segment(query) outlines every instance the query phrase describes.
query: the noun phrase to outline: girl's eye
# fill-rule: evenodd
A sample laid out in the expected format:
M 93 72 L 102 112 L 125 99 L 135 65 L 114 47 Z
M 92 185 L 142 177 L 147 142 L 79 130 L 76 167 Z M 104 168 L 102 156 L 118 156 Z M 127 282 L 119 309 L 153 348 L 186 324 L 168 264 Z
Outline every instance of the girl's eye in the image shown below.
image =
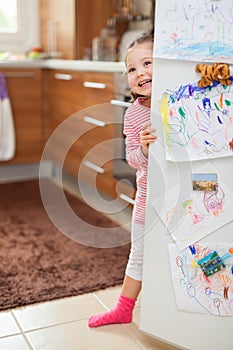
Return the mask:
M 128 73 L 131 73 L 135 71 L 135 68 L 131 67 L 133 68 L 129 68 L 128 70 Z
M 144 64 L 146 66 L 152 64 L 152 61 L 148 60 L 149 61 L 145 61 Z

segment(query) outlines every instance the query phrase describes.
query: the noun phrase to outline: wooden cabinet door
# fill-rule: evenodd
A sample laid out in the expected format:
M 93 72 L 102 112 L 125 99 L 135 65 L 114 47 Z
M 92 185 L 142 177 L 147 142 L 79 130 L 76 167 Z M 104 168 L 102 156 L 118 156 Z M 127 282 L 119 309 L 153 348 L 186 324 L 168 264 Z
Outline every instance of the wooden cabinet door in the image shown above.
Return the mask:
M 42 50 L 48 51 L 49 34 L 48 27 L 49 23 L 53 22 L 56 28 L 57 51 L 61 52 L 63 58 L 68 59 L 83 59 L 85 47 L 92 48 L 92 39 L 100 35 L 101 28 L 106 27 L 108 19 L 112 16 L 114 11 L 113 2 L 110 0 L 39 0 L 40 18 L 40 31 Z
M 84 96 L 85 100 L 85 106 L 88 107 L 96 105 L 103 103 L 109 103 L 113 98 L 114 100 L 114 74 L 112 73 L 96 72 L 84 72 L 83 75 Z
M 76 26 L 77 46 L 77 50 L 76 55 L 77 59 L 83 59 L 84 53 L 85 48 L 92 48 L 92 41 L 94 37 L 99 37 L 101 28 L 105 28 L 107 25 L 107 20 L 113 16 L 114 10 L 113 1 L 109 0 L 77 0 L 76 15 Z
M 43 146 L 42 133 L 41 102 L 42 104 L 41 87 L 41 79 L 42 71 L 39 69 L 9 69 L 5 68 L 0 71 L 5 73 L 8 93 L 11 103 L 14 121 L 16 142 L 16 150 L 15 157 L 7 163 L 25 163 L 36 162 L 40 160 Z
M 50 84 L 50 105 L 51 115 L 50 115 L 52 131 L 61 123 L 70 116 L 85 107 L 83 89 L 82 72 L 76 71 L 56 70 L 51 71 Z
M 49 52 L 52 47 L 48 47 L 51 45 L 50 30 L 52 24 L 54 31 L 53 36 L 56 40 L 56 51 L 61 52 L 63 59 L 75 59 L 76 57 L 76 0 L 39 0 L 40 32 L 42 51 Z

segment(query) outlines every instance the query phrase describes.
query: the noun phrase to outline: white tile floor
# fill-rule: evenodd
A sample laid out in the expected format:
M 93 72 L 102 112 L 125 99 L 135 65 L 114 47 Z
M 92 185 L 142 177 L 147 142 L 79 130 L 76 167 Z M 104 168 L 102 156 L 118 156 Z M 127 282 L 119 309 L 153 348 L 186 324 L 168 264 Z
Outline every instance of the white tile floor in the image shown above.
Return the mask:
M 61 299 L 49 302 L 45 302 L 28 306 L 0 312 L 0 350 L 107 350 L 174 350 L 175 348 L 160 342 L 146 335 L 139 330 L 140 310 L 140 298 L 136 305 L 132 323 L 125 325 L 111 325 L 93 329 L 89 329 L 87 325 L 88 317 L 92 314 L 102 312 L 114 306 L 118 298 L 121 286 L 79 296 Z M 131 211 L 121 212 L 119 217 L 114 219 L 123 223 L 129 222 L 131 215 Z
M 116 287 L 75 297 L 66 298 L 53 301 L 36 304 L 14 309 L 8 311 L 0 312 L 0 350 L 91 350 L 158 350 L 171 350 L 175 348 L 160 342 L 144 334 L 139 330 L 140 306 L 140 299 L 137 304 L 134 313 L 133 323 L 125 325 L 111 325 L 94 329 L 89 329 L 87 325 L 87 320 L 90 314 L 95 313 L 102 312 L 109 308 L 113 307 L 120 291 L 120 287 Z

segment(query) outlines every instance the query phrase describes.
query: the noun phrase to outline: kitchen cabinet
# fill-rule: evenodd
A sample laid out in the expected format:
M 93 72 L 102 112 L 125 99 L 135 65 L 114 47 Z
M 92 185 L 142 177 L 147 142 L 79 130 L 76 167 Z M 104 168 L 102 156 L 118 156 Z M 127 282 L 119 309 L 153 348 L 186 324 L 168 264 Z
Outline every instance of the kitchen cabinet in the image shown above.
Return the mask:
M 15 128 L 16 146 L 16 150 L 14 158 L 7 162 L 7 164 L 14 163 L 24 163 L 39 162 L 42 153 L 43 141 L 43 125 L 41 115 L 42 92 L 41 87 L 42 77 L 42 73 L 41 69 L 30 69 L 26 68 L 24 69 L 2 68 L 1 72 L 5 73 L 8 93 L 11 103 Z M 5 162 L 1 162 L 0 164 L 6 164 Z
M 51 139 L 55 135 L 55 140 L 46 159 L 51 160 L 71 175 L 88 183 L 94 188 L 109 195 L 114 198 L 122 198 L 126 200 L 133 197 L 132 189 L 118 181 L 113 174 L 113 165 L 114 151 L 113 140 L 115 136 L 114 113 L 114 106 L 109 103 L 114 97 L 114 86 L 115 74 L 111 72 L 62 69 L 51 69 L 46 67 L 36 68 L 31 67 L 23 68 L 4 67 L 0 70 L 6 74 L 7 84 L 14 118 L 16 137 L 16 153 L 14 159 L 6 163 L 38 163 Z M 1 162 L 2 166 L 7 162 Z
M 80 178 L 108 194 L 113 194 L 115 191 L 115 183 L 112 173 L 113 146 L 114 128 L 113 122 L 114 114 L 113 108 L 109 102 L 114 96 L 114 74 L 112 73 L 60 70 L 53 70 L 49 73 L 47 88 L 50 92 L 50 106 L 47 112 L 47 120 L 50 124 L 50 132 L 55 135 L 52 145 L 52 159 L 61 167 L 74 176 Z M 67 154 L 63 153 L 67 148 Z
M 123 198 L 132 198 L 133 194 L 131 188 L 124 184 L 120 183 L 113 175 L 113 168 L 114 148 L 113 144 L 114 134 L 114 106 L 109 103 L 114 97 L 114 73 L 61 70 L 49 70 L 46 73 L 46 83 L 44 87 L 47 92 L 46 95 L 49 100 L 47 103 L 48 108 L 45 111 L 46 129 L 52 136 L 52 141 L 49 147 L 49 157 L 61 168 L 75 177 L 89 184 L 93 187 L 109 195 L 113 198 L 121 197 Z
M 114 13 L 113 2 L 108 0 L 57 0 L 39 0 L 40 18 L 40 28 L 41 44 L 43 51 L 49 51 L 49 37 L 48 24 L 52 22 L 55 28 L 56 44 L 56 50 L 62 53 L 62 57 L 66 59 L 83 59 L 85 48 L 91 48 L 93 38 L 99 35 L 101 28 L 106 27 L 107 21 Z

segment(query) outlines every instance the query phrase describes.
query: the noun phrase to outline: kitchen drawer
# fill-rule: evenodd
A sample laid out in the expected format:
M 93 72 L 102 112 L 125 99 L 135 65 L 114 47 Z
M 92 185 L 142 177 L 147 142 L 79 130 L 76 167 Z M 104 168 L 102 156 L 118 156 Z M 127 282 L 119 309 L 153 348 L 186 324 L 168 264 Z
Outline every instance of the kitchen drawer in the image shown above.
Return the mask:
M 94 188 L 98 189 L 98 190 L 111 196 L 111 197 L 115 197 L 115 182 L 112 177 L 112 163 L 111 161 L 104 164 L 102 164 L 101 171 L 97 171 L 98 170 L 93 169 L 86 164 L 86 159 L 85 161 L 81 163 L 78 174 L 78 179 L 84 181 L 89 184 Z M 102 172 L 103 169 L 104 172 Z
M 112 181 L 112 167 L 113 169 L 112 162 L 113 155 L 112 146 L 112 140 L 106 140 L 96 145 L 92 148 L 85 154 L 81 160 L 79 167 L 78 174 L 78 178 L 84 180 L 93 186 L 106 191 L 106 189 Z
M 113 73 L 82 72 L 58 70 L 54 70 L 52 73 L 51 85 L 52 93 L 51 97 L 54 102 L 58 102 L 62 100 L 68 102 L 77 106 L 77 110 L 99 103 L 109 102 L 114 95 L 114 77 Z
M 59 70 L 55 70 L 51 72 L 51 78 L 50 82 L 51 86 L 51 100 L 52 104 L 61 103 L 67 104 L 71 105 L 76 106 L 76 110 L 80 109 L 85 107 L 83 100 L 83 81 L 82 72 L 69 71 Z
M 53 130 L 68 117 L 91 106 L 107 103 L 112 99 L 114 94 L 113 85 L 113 81 L 114 77 L 112 73 L 81 72 L 60 70 L 55 70 L 51 72 L 50 83 L 50 99 L 51 109 L 50 107 L 51 115 L 51 128 Z
M 99 90 L 103 92 L 108 92 L 112 93 L 114 90 L 114 75 L 113 73 L 93 72 L 84 72 L 83 75 L 83 83 L 84 87 L 92 89 Z
M 114 98 L 114 77 L 113 73 L 85 72 L 83 76 L 83 82 L 85 98 L 85 104 L 86 106 L 90 106 L 97 105 L 101 103 L 106 103 L 110 102 L 110 100 Z
M 104 127 L 95 127 L 89 130 L 85 130 L 85 126 L 81 120 L 79 126 L 84 126 L 78 130 L 81 136 L 77 139 L 70 149 L 67 155 L 65 163 L 65 168 L 67 163 L 71 163 L 71 168 L 75 167 L 77 169 L 80 163 L 85 159 L 95 163 L 99 166 L 102 166 L 102 163 L 106 160 L 113 160 L 113 139 L 114 131 L 112 125 L 107 125 Z M 70 136 L 72 132 L 70 129 Z
M 54 141 L 54 151 L 55 153 L 57 148 L 58 157 L 56 159 L 65 152 L 66 149 L 70 149 L 69 150 L 65 164 L 66 166 L 69 161 L 76 163 L 70 166 L 77 168 L 77 162 L 81 162 L 82 158 L 92 149 L 97 149 L 105 141 L 110 139 L 112 140 L 114 136 L 114 126 L 112 123 L 113 118 L 112 113 L 112 106 L 108 104 L 107 108 L 102 109 L 102 106 L 86 109 L 74 114 L 70 118 L 66 118 L 62 124 L 61 123 L 54 133 L 55 136 Z M 113 147 L 112 145 L 108 147 L 113 153 Z M 106 148 L 104 152 L 103 153 L 109 152 Z

